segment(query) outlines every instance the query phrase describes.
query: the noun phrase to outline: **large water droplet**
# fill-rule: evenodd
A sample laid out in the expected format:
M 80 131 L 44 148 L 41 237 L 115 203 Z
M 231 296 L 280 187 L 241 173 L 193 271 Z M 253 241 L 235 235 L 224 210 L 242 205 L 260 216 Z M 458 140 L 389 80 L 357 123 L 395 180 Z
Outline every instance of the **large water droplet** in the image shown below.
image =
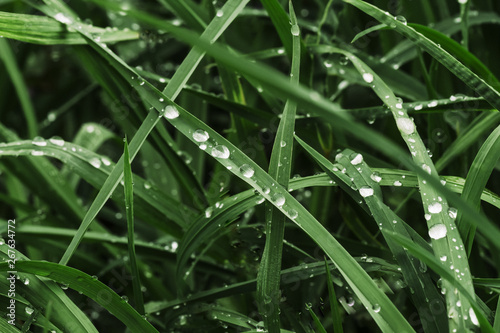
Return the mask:
M 58 146 L 63 146 L 65 142 L 63 139 L 57 136 L 55 136 L 49 139 L 50 144 L 51 143 Z
M 395 21 L 396 20 L 404 24 L 405 25 L 407 25 L 407 21 L 405 17 L 400 15 L 399 15 L 395 17 Z
M 351 155 L 351 164 L 353 165 L 357 165 L 363 162 L 363 158 L 361 154 L 358 153 L 358 154 L 355 153 Z
M 291 32 L 293 36 L 299 36 L 300 34 L 300 29 L 298 25 L 297 24 L 293 24 L 291 28 Z
M 284 205 L 285 201 L 285 197 L 282 194 L 278 193 L 272 197 L 272 200 L 276 206 L 280 207 Z
M 458 212 L 456 208 L 450 207 L 448 210 L 448 216 L 449 214 L 450 218 L 455 219 L 457 218 L 457 212 Z
M 33 139 L 32 144 L 38 146 L 46 146 L 47 144 L 47 142 L 41 137 L 38 136 Z
M 381 308 L 379 304 L 374 304 L 372 308 L 373 311 L 377 313 L 380 312 Z
M 229 150 L 226 146 L 222 145 L 218 145 L 214 147 L 213 146 L 211 153 L 212 156 L 218 158 L 224 159 L 228 159 L 230 155 L 230 151 Z
M 445 237 L 447 233 L 447 230 L 445 225 L 443 224 L 435 224 L 430 228 L 428 232 L 429 236 L 433 239 L 440 239 Z
M 102 163 L 100 159 L 95 157 L 93 158 L 91 158 L 89 162 L 90 162 L 90 164 L 96 168 L 100 168 L 101 167 L 101 163 Z
M 440 213 L 442 210 L 442 204 L 438 202 L 434 202 L 431 204 L 429 204 L 428 209 L 429 213 L 434 214 Z
M 374 79 L 374 76 L 370 73 L 364 73 L 363 76 L 364 81 L 368 83 L 372 83 Z
M 254 169 L 250 166 L 247 164 L 243 164 L 240 168 L 240 172 L 243 176 L 247 178 L 251 178 L 254 174 Z
M 165 117 L 166 118 L 170 119 L 174 119 L 178 117 L 179 116 L 179 112 L 177 108 L 176 107 L 172 105 L 167 105 L 163 110 L 163 114 Z
M 432 172 L 430 166 L 429 166 L 426 164 L 422 164 L 422 169 L 428 173 L 431 174 Z
M 222 9 L 218 9 L 220 10 L 217 10 L 216 15 L 217 17 L 221 17 L 225 14 L 224 13 Z
M 471 321 L 474 325 L 479 326 L 479 323 L 476 315 L 473 309 L 474 308 L 469 308 L 469 316 Z
M 26 314 L 31 315 L 34 311 L 34 309 L 30 307 L 26 306 L 25 309 Z
M 370 178 L 374 181 L 378 183 L 382 180 L 382 178 L 378 172 L 373 172 L 371 176 L 370 174 Z
M 365 186 L 364 186 L 359 189 L 360 196 L 361 195 L 363 197 L 368 197 L 373 195 L 374 191 L 371 187 Z
M 209 134 L 205 131 L 201 129 L 197 129 L 193 134 L 193 139 L 197 142 L 206 142 L 209 138 Z
M 404 133 L 408 135 L 412 134 L 415 130 L 415 126 L 414 122 L 410 119 L 405 117 L 400 117 L 402 118 L 397 118 L 396 123 L 399 130 Z

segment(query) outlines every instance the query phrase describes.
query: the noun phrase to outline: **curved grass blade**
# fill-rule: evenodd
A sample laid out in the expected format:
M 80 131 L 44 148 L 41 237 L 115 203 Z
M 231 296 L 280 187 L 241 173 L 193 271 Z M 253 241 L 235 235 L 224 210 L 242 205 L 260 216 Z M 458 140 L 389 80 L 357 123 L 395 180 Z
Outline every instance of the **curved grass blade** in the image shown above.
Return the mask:
M 130 268 L 132 275 L 132 284 L 135 304 L 138 312 L 143 315 L 144 313 L 144 306 L 139 270 L 137 265 L 137 261 L 135 249 L 134 238 L 135 238 L 134 227 L 133 179 L 129 155 L 127 139 L 124 139 L 124 183 L 125 201 L 127 225 L 127 234 Z
M 488 78 L 481 78 L 440 47 L 435 43 L 411 27 L 397 20 L 396 18 L 372 5 L 359 0 L 343 0 L 351 4 L 381 22 L 391 27 L 396 31 L 406 37 L 425 50 L 432 56 L 466 84 L 480 95 L 499 111 L 500 109 L 500 93 L 486 81 Z
M 77 23 L 76 17 L 66 5 L 57 0 L 45 0 L 48 6 L 43 9 L 53 17 L 58 17 L 61 21 L 77 31 L 102 55 L 111 59 L 112 64 L 142 95 L 140 87 L 146 82 L 142 80 L 134 81 L 136 73 L 102 43 L 96 41 L 86 28 Z M 123 156 L 122 156 L 99 192 L 84 218 L 78 232 L 60 261 L 61 264 L 67 264 L 78 245 L 83 235 L 117 186 L 123 176 Z M 205 53 L 198 48 L 193 48 L 174 75 L 164 91 L 164 96 L 168 99 L 175 99 L 187 80 L 201 60 Z M 201 37 L 207 40 L 213 42 L 219 37 L 246 4 L 248 0 L 236 0 L 227 2 L 223 9 L 228 14 L 221 17 L 216 17 L 209 25 Z M 158 122 L 159 118 L 155 112 L 150 112 L 130 143 L 130 156 L 132 161 L 149 134 Z M 166 106 L 158 100 L 164 97 L 157 97 L 155 101 L 147 101 L 162 112 Z
M 137 332 L 158 332 L 151 324 L 136 311 L 123 299 L 110 288 L 101 282 L 87 274 L 79 270 L 54 263 L 39 261 L 18 261 L 15 268 L 20 272 L 31 274 L 49 279 L 62 284 L 66 284 L 72 289 L 82 293 L 102 306 L 127 326 L 131 330 Z M 0 263 L 0 271 L 8 271 L 7 263 Z
M 465 183 L 462 194 L 462 197 L 474 207 L 475 207 L 479 210 L 481 198 L 480 197 L 500 157 L 500 126 L 498 126 L 488 137 L 480 149 L 470 167 Z M 462 237 L 465 241 L 466 251 L 469 256 L 471 251 L 475 232 L 475 228 L 465 219 L 459 211 L 456 223 L 458 229 Z
M 280 288 L 280 277 L 282 254 L 286 217 L 270 203 L 266 203 L 266 240 L 257 279 L 257 297 L 260 311 L 264 318 L 265 327 L 271 332 L 278 332 L 280 328 L 279 307 L 281 296 L 279 292 Z M 293 137 L 297 104 L 287 99 L 274 142 L 269 169 L 269 175 L 274 178 L 279 185 L 288 188 L 291 170 L 292 160 Z M 292 42 L 292 58 L 291 83 L 295 85 L 299 84 L 301 46 L 300 41 L 300 31 L 291 1 L 289 2 Z
M 61 23 L 51 18 L 37 15 L 32 15 L 13 13 L 0 12 L 0 34 L 4 37 L 26 42 L 45 45 L 51 45 L 66 44 L 70 45 L 81 44 L 87 44 L 86 40 L 77 32 L 71 32 Z M 114 43 L 122 41 L 133 40 L 139 39 L 139 32 L 128 30 L 109 30 L 92 26 L 88 26 L 88 30 L 96 38 L 105 43 Z

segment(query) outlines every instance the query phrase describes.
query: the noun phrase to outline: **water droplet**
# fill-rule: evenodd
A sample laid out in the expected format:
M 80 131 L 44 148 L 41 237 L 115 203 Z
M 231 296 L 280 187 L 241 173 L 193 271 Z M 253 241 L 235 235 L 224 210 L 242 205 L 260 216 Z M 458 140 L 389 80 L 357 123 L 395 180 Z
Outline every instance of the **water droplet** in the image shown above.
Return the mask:
M 469 308 L 469 316 L 471 321 L 474 325 L 479 326 L 479 323 L 476 315 L 474 310 L 472 309 L 474 308 Z
M 447 256 L 445 255 L 444 255 L 440 257 L 440 260 L 444 262 L 447 260 Z
M 339 62 L 341 66 L 342 65 L 344 66 L 347 65 L 349 62 L 349 58 L 346 56 L 342 56 Z
M 128 302 L 128 297 L 126 295 L 122 295 L 124 296 L 121 296 L 122 301 L 124 302 Z
M 288 212 L 289 217 L 292 219 L 296 219 L 298 216 L 298 212 L 296 210 L 292 209 L 291 208 Z
M 428 173 L 429 174 L 433 173 L 432 172 L 430 166 L 429 166 L 426 164 L 422 164 L 422 169 Z
M 250 166 L 248 164 L 244 164 L 239 168 L 240 172 L 243 176 L 247 178 L 251 178 L 254 174 L 254 169 Z
M 364 81 L 368 83 L 372 83 L 374 79 L 374 76 L 370 73 L 364 73 L 363 76 Z
M 440 239 L 445 237 L 447 233 L 447 230 L 445 225 L 443 224 L 435 224 L 430 228 L 428 232 L 429 236 L 433 239 Z
M 91 158 L 89 162 L 90 162 L 90 164 L 96 168 L 100 168 L 101 167 L 101 163 L 102 163 L 100 159 L 95 157 L 93 158 Z
M 264 186 L 263 188 L 262 186 L 262 192 L 265 194 L 269 194 L 270 192 L 270 188 Z
M 31 155 L 34 156 L 43 156 L 44 154 L 44 152 L 42 151 L 37 151 L 35 150 L 31 152 Z
M 468 0 L 458 0 L 458 3 L 463 5 L 467 4 Z
M 382 180 L 382 178 L 378 172 L 373 172 L 371 176 L 370 174 L 370 178 L 374 181 L 378 183 Z
M 73 21 L 62 13 L 57 13 L 54 17 L 56 20 L 64 24 L 71 24 Z
M 164 116 L 169 119 L 174 119 L 178 117 L 179 116 L 179 112 L 177 108 L 176 107 L 172 105 L 167 105 L 163 110 L 163 116 Z
M 397 126 L 400 131 L 408 135 L 414 133 L 415 129 L 415 125 L 413 121 L 409 118 L 405 117 L 400 117 L 402 118 L 398 118 L 396 121 Z
M 431 204 L 429 204 L 428 209 L 429 213 L 434 214 L 440 213 L 442 210 L 442 204 L 438 202 L 434 202 Z
M 218 145 L 214 147 L 213 146 L 211 153 L 212 156 L 218 158 L 224 159 L 228 159 L 230 155 L 229 149 L 226 146 L 222 145 Z
M 374 191 L 371 187 L 365 186 L 364 186 L 359 189 L 360 196 L 361 195 L 363 197 L 368 197 L 373 195 Z
M 286 145 L 286 141 L 281 141 L 280 144 L 281 147 L 285 147 Z
M 224 13 L 222 9 L 218 9 L 220 10 L 217 10 L 216 15 L 217 17 L 221 17 L 225 14 Z
M 399 15 L 395 17 L 395 21 L 396 20 L 404 24 L 405 25 L 407 25 L 407 21 L 405 17 L 400 15 Z
M 61 286 L 60 286 L 62 290 L 66 290 L 70 287 L 69 286 L 68 284 L 61 284 Z
M 205 211 L 205 216 L 206 218 L 210 218 L 212 215 L 213 209 L 212 207 L 208 207 Z
M 34 138 L 32 142 L 33 145 L 40 146 L 40 147 L 48 145 L 47 144 L 47 142 L 41 137 L 38 136 Z
M 293 36 L 299 36 L 300 34 L 300 29 L 298 25 L 297 24 L 293 24 L 291 28 L 291 32 Z
M 358 154 L 355 153 L 351 155 L 351 164 L 353 165 L 357 165 L 363 162 L 363 158 L 361 154 L 358 153 Z
M 55 136 L 49 139 L 50 144 L 51 143 L 58 146 L 63 146 L 65 142 L 62 138 Z
M 373 311 L 377 313 L 380 312 L 381 308 L 379 304 L 374 304 L 372 308 Z
M 457 218 L 457 212 L 458 212 L 456 208 L 450 207 L 448 210 L 448 216 L 449 214 L 450 218 L 455 219 Z
M 402 186 L 402 183 L 400 181 L 396 180 L 393 184 L 395 186 L 399 186 L 397 187 Z
M 209 134 L 205 131 L 201 129 L 197 129 L 193 134 L 193 139 L 197 142 L 206 142 L 209 138 Z
M 26 278 L 23 283 L 25 284 L 23 285 L 29 285 L 30 281 L 28 278 Z
M 276 206 L 280 207 L 284 205 L 285 201 L 285 197 L 282 194 L 278 193 L 272 197 L 272 200 Z
M 30 307 L 26 306 L 25 309 L 26 314 L 31 315 L 34 311 L 34 309 Z

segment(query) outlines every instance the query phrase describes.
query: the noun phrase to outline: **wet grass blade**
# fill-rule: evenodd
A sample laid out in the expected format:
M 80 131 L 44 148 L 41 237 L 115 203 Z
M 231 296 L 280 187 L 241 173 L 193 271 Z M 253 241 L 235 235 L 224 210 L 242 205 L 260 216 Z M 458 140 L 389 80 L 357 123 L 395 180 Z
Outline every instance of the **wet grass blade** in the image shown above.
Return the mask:
M 72 289 L 78 291 L 97 302 L 127 326 L 130 330 L 140 332 L 158 332 L 151 324 L 129 305 L 127 301 L 114 292 L 111 288 L 89 275 L 79 270 L 54 263 L 39 261 L 17 261 L 16 268 L 19 272 L 36 275 L 63 284 L 67 285 Z M 0 263 L 0 271 L 4 271 L 8 270 L 7 263 Z
M 257 291 L 260 311 L 264 318 L 265 327 L 271 332 L 278 332 L 280 328 L 279 307 L 281 296 L 279 292 L 280 288 L 280 277 L 282 254 L 286 217 L 270 203 L 266 203 L 266 241 L 257 280 Z M 286 189 L 288 185 L 291 171 L 294 127 L 295 127 L 296 103 L 288 100 L 285 105 L 282 117 L 275 138 L 269 168 L 269 175 L 276 180 L 278 184 Z M 291 1 L 289 2 L 291 33 L 293 41 L 291 79 L 292 84 L 298 85 L 299 81 L 301 52 L 300 37 L 300 31 Z
M 333 323 L 333 333 L 343 333 L 342 319 L 340 315 L 340 308 L 338 304 L 337 298 L 332 280 L 330 268 L 325 257 L 325 268 L 327 276 L 327 284 L 329 297 L 331 314 Z
M 134 193 L 133 186 L 133 179 L 129 155 L 127 139 L 124 139 L 124 183 L 125 201 L 127 225 L 128 252 L 129 252 L 130 269 L 132 274 L 132 280 L 134 299 L 134 303 L 139 313 L 144 315 L 144 305 L 139 272 L 136 255 L 134 238 L 135 240 L 134 221 L 134 206 L 133 197 Z

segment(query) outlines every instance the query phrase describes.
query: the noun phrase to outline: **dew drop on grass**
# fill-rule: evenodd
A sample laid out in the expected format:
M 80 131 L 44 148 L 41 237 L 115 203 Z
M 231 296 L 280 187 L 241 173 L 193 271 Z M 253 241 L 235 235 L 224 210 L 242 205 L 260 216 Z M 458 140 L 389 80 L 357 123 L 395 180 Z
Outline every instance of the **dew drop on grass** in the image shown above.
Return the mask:
M 280 147 L 285 147 L 287 143 L 285 142 L 287 141 L 281 141 L 280 143 Z
M 458 3 L 463 5 L 467 4 L 468 0 L 458 0 Z
M 296 219 L 298 216 L 298 212 L 294 209 L 290 209 L 288 212 L 289 217 L 292 219 Z
M 359 189 L 360 196 L 361 195 L 363 197 L 368 197 L 373 195 L 374 191 L 371 187 L 365 186 L 364 186 Z
M 101 163 L 102 163 L 100 159 L 95 157 L 89 160 L 90 164 L 96 168 L 100 168 L 101 167 Z
M 67 24 L 71 24 L 72 22 L 73 21 L 62 13 L 57 13 L 54 17 L 56 20 L 62 23 Z
M 447 260 L 447 256 L 445 255 L 444 255 L 440 257 L 440 260 L 444 262 Z
M 30 307 L 26 306 L 28 307 L 25 307 L 25 310 L 26 314 L 31 315 L 34 311 L 34 309 Z
M 49 139 L 50 144 L 51 143 L 58 146 L 63 146 L 65 142 L 63 139 L 57 136 L 55 136 Z
M 363 162 L 363 158 L 361 154 L 357 153 L 355 153 L 351 155 L 351 164 L 353 165 L 357 165 Z
M 373 75 L 370 73 L 364 73 L 363 76 L 364 81 L 368 83 L 372 83 L 374 79 Z
M 128 297 L 126 295 L 122 295 L 124 296 L 121 296 L 122 302 L 127 302 L 128 304 Z
M 172 105 L 167 105 L 163 110 L 163 114 L 165 117 L 166 118 L 170 119 L 174 119 L 178 117 L 179 116 L 179 112 L 177 108 L 176 107 Z
M 405 25 L 407 25 L 407 21 L 405 17 L 400 15 L 399 15 L 395 17 L 395 21 L 396 20 L 404 24 Z
M 447 233 L 447 230 L 445 225 L 443 224 L 435 224 L 430 228 L 428 232 L 430 237 L 433 239 L 440 239 L 445 237 Z
M 448 216 L 449 214 L 450 218 L 455 219 L 457 218 L 457 212 L 458 212 L 456 208 L 450 207 L 448 210 Z
M 41 137 L 37 137 L 39 136 L 35 137 L 32 141 L 32 144 L 38 146 L 46 146 L 47 144 L 47 142 Z
M 378 183 L 382 180 L 382 178 L 378 172 L 373 172 L 371 176 L 370 174 L 370 178 L 374 181 Z
M 209 134 L 205 131 L 201 129 L 197 129 L 193 134 L 193 139 L 197 142 L 206 142 L 209 138 Z
M 393 184 L 393 185 L 398 187 L 403 185 L 402 184 L 400 181 L 396 180 Z
M 224 13 L 222 9 L 218 9 L 220 10 L 217 10 L 216 15 L 217 17 L 221 17 L 225 14 Z
M 262 192 L 265 194 L 269 194 L 270 192 L 270 188 L 264 186 L 263 188 L 262 186 Z
M 479 323 L 476 315 L 473 309 L 474 308 L 469 308 L 469 316 L 471 321 L 474 325 L 479 326 Z
M 428 209 L 429 213 L 434 214 L 440 213 L 442 210 L 442 204 L 438 202 L 434 202 L 431 204 L 429 204 Z
M 413 134 L 415 130 L 415 126 L 414 122 L 410 119 L 406 117 L 400 117 L 402 118 L 398 118 L 396 121 L 397 126 L 400 131 L 408 135 Z
M 250 166 L 247 164 L 243 164 L 239 169 L 241 174 L 246 178 L 251 178 L 254 174 L 254 169 Z
M 426 164 L 422 164 L 422 169 L 428 173 L 429 174 L 433 173 L 432 172 L 430 166 L 429 166 Z
M 280 193 L 276 193 L 272 198 L 272 200 L 276 206 L 280 207 L 284 205 L 285 201 L 285 197 L 281 194 Z
M 292 25 L 291 30 L 291 34 L 294 36 L 299 36 L 300 34 L 300 29 L 298 25 L 297 24 L 293 24 L 295 25 Z
M 213 209 L 212 207 L 208 207 L 205 211 L 205 216 L 206 218 L 210 218 L 212 215 Z
M 35 150 L 31 152 L 31 155 L 34 156 L 43 156 L 44 154 L 44 152 L 42 151 L 37 151 Z
M 222 145 L 218 145 L 214 147 L 213 146 L 211 153 L 212 156 L 217 158 L 224 159 L 228 159 L 230 155 L 229 149 L 226 146 Z
M 381 308 L 379 304 L 374 304 L 372 308 L 373 311 L 377 313 L 380 312 Z

